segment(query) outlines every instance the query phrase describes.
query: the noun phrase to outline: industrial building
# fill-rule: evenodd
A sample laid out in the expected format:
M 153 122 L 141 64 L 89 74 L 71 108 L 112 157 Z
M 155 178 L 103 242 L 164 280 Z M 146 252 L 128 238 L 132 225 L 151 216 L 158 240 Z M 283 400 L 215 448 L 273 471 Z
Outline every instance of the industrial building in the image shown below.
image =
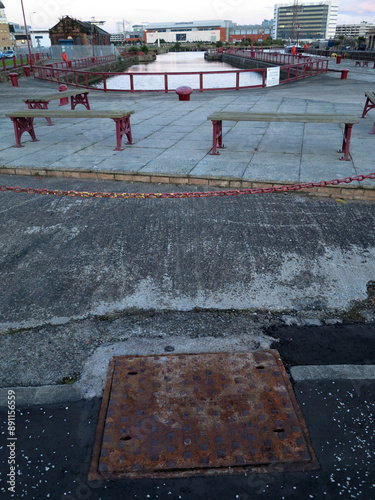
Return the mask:
M 277 38 L 285 40 L 299 40 L 308 41 L 333 38 L 335 35 L 337 23 L 338 9 L 339 5 L 337 0 L 327 0 L 319 2 L 299 2 L 295 0 L 294 3 L 284 4 L 276 4 L 274 8 L 274 15 L 273 38 Z
M 162 39 L 167 43 L 186 42 L 226 42 L 226 34 L 232 21 L 216 20 L 209 20 L 207 21 L 179 22 L 153 23 L 148 24 L 144 29 L 143 33 L 144 43 L 156 43 Z
M 253 41 L 264 40 L 270 37 L 272 28 L 272 21 L 265 21 L 260 25 L 238 25 L 229 20 L 211 20 L 207 21 L 177 22 L 155 23 L 149 24 L 143 28 L 143 39 L 145 43 L 156 43 L 163 39 L 166 43 L 203 42 L 209 43 L 242 41 L 244 39 L 249 39 Z
M 338 37 L 342 35 L 347 38 L 351 38 L 366 37 L 369 35 L 369 31 L 375 27 L 374 24 L 363 21 L 362 23 L 356 24 L 337 25 L 336 30 L 335 37 Z

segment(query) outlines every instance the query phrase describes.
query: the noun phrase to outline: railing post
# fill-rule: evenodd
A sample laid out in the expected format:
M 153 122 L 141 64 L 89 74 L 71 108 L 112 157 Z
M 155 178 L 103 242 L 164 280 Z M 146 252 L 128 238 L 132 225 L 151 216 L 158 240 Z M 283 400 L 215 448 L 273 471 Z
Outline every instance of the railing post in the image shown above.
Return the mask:
M 164 89 L 165 93 L 168 93 L 168 75 L 166 74 L 164 74 Z
M 203 92 L 203 73 L 199 73 L 199 82 L 200 92 Z
M 23 58 L 22 54 L 20 54 L 20 59 L 21 65 L 23 68 L 24 65 Z
M 106 77 L 106 76 L 107 75 L 103 74 L 103 84 L 104 92 L 108 91 L 107 90 Z
M 134 91 L 134 81 L 133 74 L 131 74 L 129 75 L 130 79 L 130 88 L 132 94 Z
M 2 62 L 4 71 L 6 71 L 6 66 L 5 59 L 6 58 L 2 57 Z
M 85 76 L 86 84 L 86 88 L 89 88 L 88 79 L 88 75 L 86 71 Z
M 236 90 L 239 90 L 239 78 L 240 76 L 239 71 L 236 71 Z

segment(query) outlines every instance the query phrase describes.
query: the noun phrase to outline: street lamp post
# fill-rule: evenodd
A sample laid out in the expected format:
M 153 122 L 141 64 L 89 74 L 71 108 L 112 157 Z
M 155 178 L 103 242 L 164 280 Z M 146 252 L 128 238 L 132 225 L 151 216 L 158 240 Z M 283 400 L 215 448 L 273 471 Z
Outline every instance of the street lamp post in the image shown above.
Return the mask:
M 23 15 L 25 29 L 27 44 L 28 44 L 29 60 L 30 58 L 29 64 L 30 62 L 31 67 L 33 67 L 33 64 L 31 51 L 29 38 L 27 28 L 27 26 L 25 14 L 23 3 L 23 0 L 21 0 L 22 11 Z

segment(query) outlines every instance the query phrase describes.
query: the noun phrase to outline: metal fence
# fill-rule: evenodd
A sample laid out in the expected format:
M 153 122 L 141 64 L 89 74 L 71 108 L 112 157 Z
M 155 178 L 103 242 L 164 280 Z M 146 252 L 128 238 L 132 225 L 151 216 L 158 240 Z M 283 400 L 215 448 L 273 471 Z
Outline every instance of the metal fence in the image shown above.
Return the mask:
M 81 60 L 76 60 L 41 66 L 35 66 L 34 71 L 34 77 L 40 79 L 79 87 L 103 90 L 105 92 L 114 91 L 133 92 L 149 92 L 162 91 L 166 93 L 177 89 L 176 77 L 189 77 L 194 76 L 196 83 L 191 85 L 194 90 L 201 92 L 215 90 L 236 90 L 248 88 L 261 88 L 266 86 L 267 68 L 247 69 L 237 69 L 225 71 L 208 72 L 167 72 L 163 73 L 119 72 L 96 72 L 84 70 L 92 64 L 92 57 Z M 328 71 L 328 59 L 308 57 L 302 57 L 285 54 L 258 51 L 253 54 L 242 51 L 233 51 L 234 55 L 250 58 L 264 62 L 272 63 L 280 67 L 280 84 L 286 83 L 313 76 Z M 149 88 L 137 88 L 136 82 L 147 77 L 155 77 L 154 81 L 159 80 L 159 84 L 150 84 Z M 212 86 L 212 74 L 218 81 L 228 75 L 232 75 L 232 83 L 226 86 L 218 85 Z M 117 76 L 123 77 L 125 82 L 122 88 L 110 88 L 109 80 Z M 258 76 L 253 84 L 248 84 L 244 77 L 247 73 Z M 96 64 L 110 62 L 110 56 L 115 60 L 114 55 L 100 58 L 96 58 Z
M 37 62 L 43 61 L 49 59 L 49 53 L 41 52 L 33 53 L 32 52 L 31 57 L 28 53 L 24 54 L 19 54 L 18 56 L 14 56 L 10 59 L 5 59 L 3 56 L 0 60 L 1 61 L 0 68 L 6 71 L 10 69 L 15 68 L 14 69 L 26 66 L 31 66 Z
M 112 55 L 117 55 L 119 50 L 113 45 L 77 45 L 73 45 L 69 51 L 68 56 L 70 60 L 74 60 L 85 59 L 91 57 L 102 57 Z M 63 48 L 58 45 L 52 45 L 50 48 L 50 52 L 51 58 L 56 59 L 62 59 Z

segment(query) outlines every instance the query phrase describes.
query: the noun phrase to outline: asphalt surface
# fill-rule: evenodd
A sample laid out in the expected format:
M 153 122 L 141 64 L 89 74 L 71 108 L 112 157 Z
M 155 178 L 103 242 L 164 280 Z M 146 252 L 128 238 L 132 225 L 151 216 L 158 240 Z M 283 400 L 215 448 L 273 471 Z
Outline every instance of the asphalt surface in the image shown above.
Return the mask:
M 2 479 L 1 490 L 5 498 L 102 499 L 200 499 L 204 500 L 217 498 L 249 500 L 254 498 L 265 499 L 348 499 L 352 498 L 367 499 L 374 498 L 374 402 L 373 398 L 375 383 L 369 380 L 320 380 L 297 382 L 293 388 L 307 424 L 315 453 L 319 462 L 319 469 L 305 472 L 273 472 L 272 467 L 268 473 L 175 479 L 149 479 L 88 482 L 87 477 L 100 404 L 98 398 L 66 404 L 47 405 L 18 408 L 16 424 L 16 457 L 17 470 L 15 494 L 7 491 L 6 476 L 11 469 L 7 461 L 12 452 L 4 438 L 7 434 L 5 410 L 1 410 L 2 422 L 1 469 Z
M 374 203 L 307 197 L 296 193 L 208 198 L 130 200 L 45 196 L 7 191 L 0 195 L 0 403 L 1 425 L 0 459 L 1 491 L 6 498 L 105 498 L 242 499 L 375 498 L 374 443 L 374 222 Z M 124 480 L 90 484 L 87 479 L 102 392 L 109 361 L 113 355 L 241 350 L 277 348 L 289 374 L 321 468 L 313 471 L 221 476 L 208 478 Z M 202 191 L 208 187 L 172 186 L 59 178 L 0 175 L 0 185 L 92 191 Z M 293 85 L 293 95 L 311 100 L 333 99 L 324 93 L 336 79 L 330 76 Z M 339 97 L 359 107 L 364 79 L 348 81 L 350 92 Z M 8 397 L 15 396 L 15 436 L 10 436 L 7 421 Z M 9 492 L 8 475 L 15 459 L 15 493 Z M 285 86 L 277 91 L 285 96 L 290 90 Z M 363 156 L 372 157 L 362 142 Z M 345 376 L 336 368 L 345 367 Z

